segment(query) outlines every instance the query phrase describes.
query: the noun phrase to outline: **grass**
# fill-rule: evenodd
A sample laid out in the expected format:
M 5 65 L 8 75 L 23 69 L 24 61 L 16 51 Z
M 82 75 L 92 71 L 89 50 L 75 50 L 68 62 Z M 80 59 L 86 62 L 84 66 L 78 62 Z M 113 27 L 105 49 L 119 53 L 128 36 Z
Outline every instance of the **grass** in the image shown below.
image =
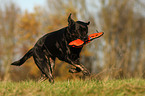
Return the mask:
M 88 80 L 80 80 L 62 81 L 57 81 L 53 84 L 51 84 L 47 81 L 40 83 L 33 81 L 29 80 L 31 81 L 12 82 L 0 82 L 0 96 L 145 96 L 145 80 L 143 79 L 126 79 L 122 80 L 110 80 L 106 81 Z

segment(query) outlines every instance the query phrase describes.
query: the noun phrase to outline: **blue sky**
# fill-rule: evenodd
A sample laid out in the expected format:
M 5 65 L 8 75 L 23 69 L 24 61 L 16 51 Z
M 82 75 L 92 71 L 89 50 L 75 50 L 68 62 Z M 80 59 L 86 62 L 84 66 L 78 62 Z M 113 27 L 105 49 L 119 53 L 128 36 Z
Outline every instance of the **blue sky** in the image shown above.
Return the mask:
M 45 6 L 46 2 L 46 0 L 13 0 L 21 9 L 23 11 L 27 9 L 29 12 L 33 12 L 34 6 Z
M 34 7 L 37 6 L 41 6 L 42 9 L 47 7 L 47 0 L 0 0 L 0 7 L 2 8 L 6 5 L 4 4 L 8 4 L 8 2 L 12 1 L 13 2 L 20 8 L 23 13 L 26 9 L 28 12 L 34 12 Z M 93 14 L 94 16 L 98 15 L 96 14 L 100 8 L 100 5 L 99 0 L 86 0 L 87 5 L 87 9 L 88 9 L 90 13 L 88 14 Z M 80 19 L 79 16 L 78 19 Z
M 14 2 L 20 7 L 22 11 L 27 10 L 30 12 L 33 12 L 34 10 L 34 6 L 43 6 L 41 7 L 46 6 L 47 0 L 11 0 Z M 92 3 L 96 3 L 98 6 L 98 0 L 95 1 L 97 2 L 91 2 L 90 0 L 86 0 L 88 5 L 90 5 Z M 92 11 L 93 7 L 91 6 L 89 6 L 89 10 L 90 8 L 92 12 L 93 10 Z

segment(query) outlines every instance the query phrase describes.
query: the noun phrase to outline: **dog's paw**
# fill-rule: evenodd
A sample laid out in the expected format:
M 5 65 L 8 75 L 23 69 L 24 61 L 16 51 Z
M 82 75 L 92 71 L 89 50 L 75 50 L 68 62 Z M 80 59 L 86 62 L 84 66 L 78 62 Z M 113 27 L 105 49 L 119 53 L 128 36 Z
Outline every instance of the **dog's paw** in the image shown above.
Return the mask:
M 54 79 L 49 79 L 49 82 L 52 84 L 54 84 Z
M 38 81 L 38 82 L 42 82 L 46 80 L 47 79 L 49 79 L 43 74 L 42 74 L 39 80 Z
M 79 68 L 72 68 L 68 70 L 70 71 L 68 72 L 73 73 L 77 73 L 81 71 Z
M 86 76 L 90 76 L 90 72 L 86 70 L 84 72 L 83 70 L 83 75 Z
M 72 68 L 68 70 L 70 71 L 68 72 L 73 73 L 77 73 L 78 71 L 74 68 Z

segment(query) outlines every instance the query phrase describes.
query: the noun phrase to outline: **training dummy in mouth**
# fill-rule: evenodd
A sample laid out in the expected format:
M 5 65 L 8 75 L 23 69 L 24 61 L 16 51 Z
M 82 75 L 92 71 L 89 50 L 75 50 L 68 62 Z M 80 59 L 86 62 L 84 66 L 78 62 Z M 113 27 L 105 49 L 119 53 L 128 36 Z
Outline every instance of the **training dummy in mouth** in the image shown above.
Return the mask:
M 70 42 L 69 45 L 73 47 L 79 48 L 88 43 L 95 39 L 100 37 L 103 36 L 104 32 L 96 32 L 98 33 L 94 33 L 89 35 L 87 40 L 85 41 L 83 41 L 80 39 L 75 40 Z

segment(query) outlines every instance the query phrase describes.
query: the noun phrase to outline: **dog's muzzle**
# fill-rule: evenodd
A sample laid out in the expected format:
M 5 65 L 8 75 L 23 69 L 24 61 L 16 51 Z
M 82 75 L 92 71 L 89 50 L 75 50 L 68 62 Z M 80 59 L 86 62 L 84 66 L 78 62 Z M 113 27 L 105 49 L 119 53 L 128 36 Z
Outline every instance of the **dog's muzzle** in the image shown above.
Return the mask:
M 88 36 L 87 36 L 80 38 L 82 41 L 87 41 L 88 40 Z

